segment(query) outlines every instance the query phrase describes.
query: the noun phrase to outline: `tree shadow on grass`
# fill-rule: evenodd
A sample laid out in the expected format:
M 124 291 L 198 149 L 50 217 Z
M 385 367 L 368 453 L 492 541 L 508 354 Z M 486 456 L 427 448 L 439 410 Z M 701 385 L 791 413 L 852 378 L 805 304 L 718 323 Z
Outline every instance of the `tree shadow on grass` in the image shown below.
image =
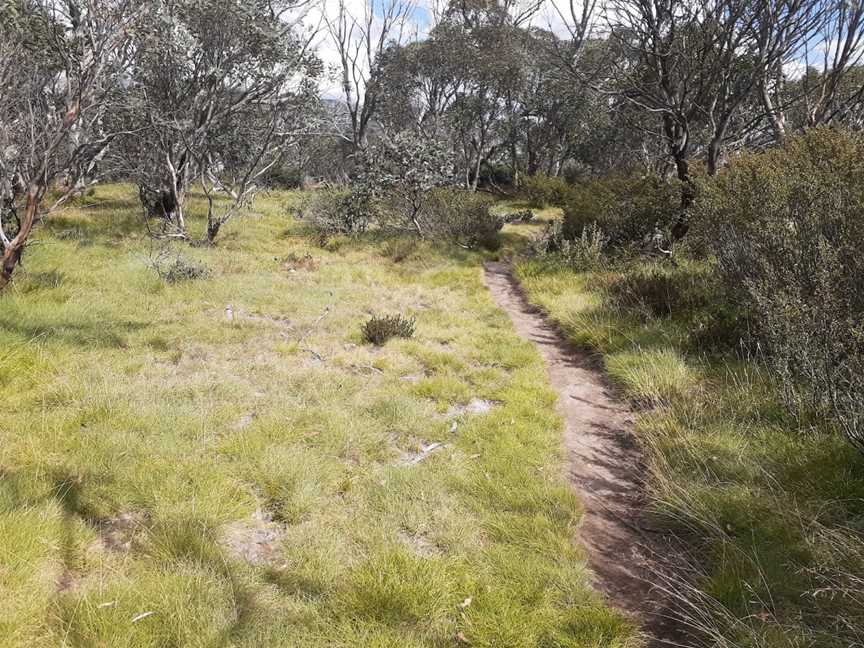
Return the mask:
M 46 219 L 44 225 L 44 231 L 56 238 L 63 240 L 76 240 L 80 242 L 89 242 L 128 236 L 134 234 L 147 233 L 141 208 L 128 205 L 122 205 L 115 209 L 109 209 L 102 207 L 86 209 L 86 218 L 70 212 L 55 214 Z
M 127 348 L 127 335 L 141 330 L 147 327 L 147 323 L 128 320 L 100 321 L 87 321 L 36 319 L 28 316 L 15 320 L 12 314 L 0 312 L 0 332 L 9 333 L 26 341 L 38 339 L 56 342 L 72 347 Z

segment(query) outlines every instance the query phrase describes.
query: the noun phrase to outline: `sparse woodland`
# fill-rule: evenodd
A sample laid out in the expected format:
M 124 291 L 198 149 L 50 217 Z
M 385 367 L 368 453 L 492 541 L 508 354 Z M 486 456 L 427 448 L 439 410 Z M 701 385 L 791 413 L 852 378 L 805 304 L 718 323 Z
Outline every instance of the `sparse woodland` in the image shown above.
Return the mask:
M 654 645 L 614 601 L 597 593 L 578 541 L 580 493 L 562 477 L 561 422 L 543 362 L 492 303 L 482 282 L 483 262 L 506 260 L 522 293 L 572 346 L 596 354 L 622 402 L 631 407 L 648 532 L 680 568 L 657 577 L 683 645 L 758 648 L 843 648 L 864 645 L 864 8 L 863 0 L 376 0 L 0 0 L 0 613 L 0 646 L 597 646 L 625 648 Z

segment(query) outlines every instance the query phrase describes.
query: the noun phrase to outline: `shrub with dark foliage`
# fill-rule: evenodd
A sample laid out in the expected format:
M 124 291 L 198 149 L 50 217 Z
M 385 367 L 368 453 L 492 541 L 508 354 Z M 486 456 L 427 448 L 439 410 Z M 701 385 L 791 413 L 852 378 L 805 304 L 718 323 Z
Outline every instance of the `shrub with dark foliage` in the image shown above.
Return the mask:
M 434 235 L 471 249 L 482 248 L 493 251 L 500 248 L 500 232 L 504 224 L 503 218 L 492 213 L 493 200 L 489 196 L 455 188 L 442 188 L 431 193 L 428 200 L 428 208 L 425 215 L 429 231 Z
M 367 194 L 359 187 L 355 187 L 349 190 L 318 190 L 310 194 L 301 207 L 300 213 L 301 218 L 307 221 L 321 233 L 327 235 L 343 234 L 348 235 L 360 234 L 366 231 L 375 216 L 374 207 Z
M 160 279 L 166 283 L 172 284 L 206 278 L 210 277 L 210 270 L 204 265 L 188 259 L 178 252 L 166 248 L 151 256 L 150 266 L 156 273 Z
M 751 311 L 776 368 L 785 383 L 787 398 L 794 411 L 807 410 L 832 417 L 851 441 L 864 451 L 864 252 L 864 142 L 860 136 L 820 128 L 787 143 L 784 148 L 741 157 L 703 191 L 698 226 L 715 251 L 729 290 Z
M 568 202 L 573 187 L 562 178 L 539 174 L 524 178 L 522 182 L 522 192 L 529 205 L 535 208 L 562 207 Z
M 674 223 L 680 198 L 680 194 L 674 185 L 656 176 L 649 176 L 644 178 L 628 177 L 613 177 L 586 181 L 572 187 L 564 208 L 564 222 L 563 237 L 572 240 L 579 238 L 584 229 L 596 223 L 609 239 L 609 246 L 618 248 L 640 244 L 656 230 L 666 231 Z
M 425 218 L 430 197 L 435 189 L 452 183 L 452 156 L 448 148 L 436 140 L 411 131 L 401 131 L 370 146 L 363 154 L 360 172 L 353 183 L 375 202 L 377 219 L 383 229 L 399 232 L 413 232 L 422 238 L 430 235 Z
M 396 337 L 409 338 L 413 336 L 415 328 L 415 319 L 403 317 L 400 313 L 395 315 L 373 316 L 362 326 L 362 334 L 365 342 L 380 346 L 387 342 L 391 338 Z

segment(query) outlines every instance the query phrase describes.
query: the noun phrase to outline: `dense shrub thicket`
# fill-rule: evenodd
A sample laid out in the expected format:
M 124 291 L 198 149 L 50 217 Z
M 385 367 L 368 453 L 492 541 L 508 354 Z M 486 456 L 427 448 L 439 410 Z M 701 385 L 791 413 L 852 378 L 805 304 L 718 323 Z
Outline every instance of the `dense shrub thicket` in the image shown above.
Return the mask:
M 527 177 L 522 182 L 522 192 L 530 206 L 535 208 L 562 207 L 566 204 L 574 187 L 561 177 L 553 177 L 540 174 Z
M 306 197 L 300 209 L 300 217 L 307 221 L 321 233 L 325 235 L 331 235 L 342 234 L 351 235 L 365 232 L 372 218 L 367 196 L 355 189 L 324 189 L 313 192 Z
M 434 141 L 425 140 L 416 133 L 405 131 L 369 147 L 360 162 L 358 172 L 347 189 L 315 191 L 300 214 L 324 234 L 356 234 L 364 232 L 371 226 L 386 234 L 400 236 L 411 235 L 419 238 L 448 241 L 464 247 L 496 250 L 500 246 L 499 233 L 505 221 L 491 212 L 493 200 L 486 195 L 455 187 L 452 175 L 452 161 L 447 151 Z
M 564 238 L 575 240 L 581 236 L 583 229 L 595 223 L 604 233 L 613 247 L 619 247 L 639 244 L 654 235 L 656 230 L 667 231 L 675 220 L 681 192 L 675 185 L 655 176 L 642 177 L 612 177 L 590 180 L 574 185 L 568 193 L 564 209 Z
M 733 294 L 752 315 L 774 365 L 785 385 L 786 396 L 793 409 L 803 408 L 832 416 L 852 442 L 864 450 L 864 230 L 864 140 L 859 136 L 820 128 L 788 143 L 785 147 L 758 154 L 743 155 L 704 190 L 700 206 L 703 233 L 716 254 L 719 270 Z
M 633 262 L 633 253 L 653 252 L 669 240 L 668 232 L 680 214 L 680 188 L 659 178 L 614 177 L 577 183 L 569 188 L 561 227 L 553 226 L 533 245 L 536 253 L 549 254 L 576 270 L 599 269 L 612 263 L 618 268 L 603 287 L 612 305 L 647 318 L 674 318 L 689 329 L 694 349 L 713 351 L 743 346 L 764 354 L 783 386 L 791 412 L 831 418 L 854 445 L 864 450 L 864 282 L 864 140 L 861 136 L 831 129 L 815 129 L 779 148 L 740 156 L 716 177 L 702 180 L 691 216 L 693 227 L 684 247 L 666 264 Z

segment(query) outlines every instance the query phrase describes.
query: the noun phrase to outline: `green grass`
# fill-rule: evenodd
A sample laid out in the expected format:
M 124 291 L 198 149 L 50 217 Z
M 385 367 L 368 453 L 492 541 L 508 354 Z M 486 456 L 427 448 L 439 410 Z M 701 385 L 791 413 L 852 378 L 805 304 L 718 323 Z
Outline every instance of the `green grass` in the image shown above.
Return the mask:
M 627 647 L 639 645 L 632 627 L 592 592 L 584 562 L 573 540 L 580 506 L 562 478 L 559 422 L 541 360 L 486 295 L 477 254 L 419 246 L 393 260 L 387 241 L 332 239 L 321 249 L 285 211 L 293 194 L 264 195 L 251 215 L 228 225 L 216 248 L 176 247 L 181 256 L 210 270 L 207 278 L 165 284 L 150 267 L 152 242 L 145 236 L 132 189 L 109 185 L 44 224 L 10 290 L 0 297 L 0 630 L 3 646 L 400 646 Z M 361 324 L 377 311 L 417 318 L 414 338 L 389 340 L 382 348 L 362 343 Z M 446 411 L 474 397 L 497 403 L 489 414 L 461 417 L 453 434 Z M 419 462 L 410 461 L 432 443 L 445 444 Z M 200 228 L 201 201 L 192 202 L 193 227 Z M 292 262 L 309 254 L 316 263 L 297 266 Z
M 682 260 L 677 268 L 643 260 L 622 264 L 614 271 L 578 274 L 549 262 L 525 260 L 518 265 L 518 275 L 530 299 L 560 323 L 574 343 L 601 352 L 609 375 L 642 410 L 635 429 L 646 454 L 657 525 L 676 533 L 689 549 L 690 583 L 674 586 L 690 622 L 704 633 L 706 645 L 717 646 L 838 648 L 859 645 L 864 637 L 864 458 L 826 423 L 793 417 L 782 408 L 779 387 L 762 367 L 722 349 L 724 313 L 716 314 L 723 294 L 707 290 L 707 266 Z M 655 308 L 669 298 L 674 308 Z
M 521 200 L 509 200 L 500 202 L 493 208 L 494 212 L 502 216 L 512 212 L 530 209 L 534 214 L 534 219 L 526 223 L 506 223 L 501 232 L 502 247 L 499 253 L 501 257 L 509 257 L 521 251 L 532 238 L 540 235 L 548 224 L 552 221 L 561 218 L 562 210 L 556 207 L 538 208 L 531 208 L 528 203 Z

